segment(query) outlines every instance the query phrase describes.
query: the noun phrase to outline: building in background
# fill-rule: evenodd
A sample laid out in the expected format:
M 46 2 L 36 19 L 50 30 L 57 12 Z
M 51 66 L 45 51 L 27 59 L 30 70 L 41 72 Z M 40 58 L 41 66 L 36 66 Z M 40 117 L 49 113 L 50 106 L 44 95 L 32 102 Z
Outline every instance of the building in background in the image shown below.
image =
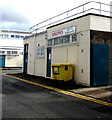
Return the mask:
M 29 36 L 29 32 L 13 31 L 3 30 L 1 31 L 0 32 L 0 67 L 23 67 L 23 38 L 27 36 Z

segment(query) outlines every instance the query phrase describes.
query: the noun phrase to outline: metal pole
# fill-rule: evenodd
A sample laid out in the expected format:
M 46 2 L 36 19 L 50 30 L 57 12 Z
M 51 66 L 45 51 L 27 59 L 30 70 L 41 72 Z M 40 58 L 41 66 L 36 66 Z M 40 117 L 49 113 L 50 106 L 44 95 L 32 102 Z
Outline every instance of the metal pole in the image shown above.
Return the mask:
M 101 2 L 100 4 L 100 16 L 101 14 Z
M 83 16 L 84 14 L 84 4 L 83 6 Z
M 51 23 L 51 19 L 49 19 L 49 26 Z
M 68 11 L 67 13 L 67 19 L 68 17 Z

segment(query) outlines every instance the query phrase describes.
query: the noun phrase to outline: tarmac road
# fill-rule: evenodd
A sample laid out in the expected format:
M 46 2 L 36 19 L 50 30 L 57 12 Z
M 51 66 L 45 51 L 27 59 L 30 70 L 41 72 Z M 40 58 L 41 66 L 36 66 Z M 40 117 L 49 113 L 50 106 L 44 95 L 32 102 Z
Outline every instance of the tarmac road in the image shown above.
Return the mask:
M 88 101 L 75 97 L 69 96 L 58 92 L 43 88 L 39 86 L 29 84 L 7 76 L 2 76 L 2 118 L 110 118 L 111 120 L 112 116 L 112 107 L 105 106 L 97 103 L 95 103 Z

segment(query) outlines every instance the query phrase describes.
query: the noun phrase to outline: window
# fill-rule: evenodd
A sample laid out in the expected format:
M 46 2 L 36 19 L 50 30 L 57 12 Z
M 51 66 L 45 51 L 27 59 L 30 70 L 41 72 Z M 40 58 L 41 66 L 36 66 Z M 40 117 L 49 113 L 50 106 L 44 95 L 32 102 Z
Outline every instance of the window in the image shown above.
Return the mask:
M 78 41 L 77 40 L 77 34 L 73 34 L 72 37 L 72 42 Z
M 14 35 L 11 35 L 11 38 L 14 38 Z
M 70 35 L 66 36 L 64 36 L 63 39 L 64 39 L 64 43 L 70 43 Z
M 3 34 L 0 34 L 0 38 L 3 38 Z
M 45 55 L 45 47 L 43 46 L 38 46 L 37 49 L 36 53 L 37 51 L 36 56 L 39 57 L 44 57 Z
M 7 51 L 7 54 L 10 55 L 11 53 L 11 51 Z
M 59 44 L 58 40 L 59 42 L 59 38 L 54 38 L 54 45 L 58 45 Z
M 18 52 L 16 51 L 12 51 L 12 54 L 18 54 Z
M 20 55 L 23 55 L 23 52 L 20 52 Z
M 20 38 L 24 38 L 24 36 L 20 36 Z
M 8 38 L 10 36 L 8 34 L 4 34 L 4 38 Z
M 48 46 L 52 46 L 52 39 L 51 39 L 49 40 L 48 41 Z
M 14 37 L 18 38 L 21 36 L 17 35 Z
M 72 35 L 68 35 L 55 38 L 48 40 L 48 46 L 53 46 L 67 44 L 72 43 L 76 41 L 77 41 L 77 34 L 70 34 Z
M 0 54 L 5 54 L 5 51 L 0 51 Z
M 0 34 L 0 38 L 8 38 L 10 36 L 7 34 Z
M 24 44 L 24 53 L 28 53 L 28 44 Z
M 59 40 L 59 44 L 63 44 L 64 41 L 62 40 L 64 40 L 63 37 L 60 37 Z

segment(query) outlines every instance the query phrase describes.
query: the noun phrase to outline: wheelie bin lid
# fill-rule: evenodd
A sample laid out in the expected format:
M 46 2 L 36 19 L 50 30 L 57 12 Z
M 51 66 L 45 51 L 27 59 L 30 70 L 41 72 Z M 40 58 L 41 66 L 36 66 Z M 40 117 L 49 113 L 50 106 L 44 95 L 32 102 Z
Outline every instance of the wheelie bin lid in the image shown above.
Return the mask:
M 53 64 L 51 65 L 52 67 L 59 66 L 73 66 L 73 64 L 69 63 L 61 63 L 57 64 Z

